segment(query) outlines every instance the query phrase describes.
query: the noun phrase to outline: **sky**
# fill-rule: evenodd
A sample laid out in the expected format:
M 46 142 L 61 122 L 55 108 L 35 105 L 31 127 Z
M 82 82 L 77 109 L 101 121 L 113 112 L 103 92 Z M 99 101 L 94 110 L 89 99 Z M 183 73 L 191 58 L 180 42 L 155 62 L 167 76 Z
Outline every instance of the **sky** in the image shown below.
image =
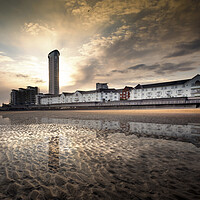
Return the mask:
M 29 86 L 38 86 L 43 93 L 48 93 L 48 53 L 56 49 L 60 51 L 60 92 L 73 92 L 77 90 L 90 90 L 95 88 L 97 82 L 107 82 L 110 88 L 123 88 L 126 86 L 137 86 L 135 85 L 186 79 L 191 78 L 200 72 L 200 0 L 33 0 L 0 0 L 0 103 L 9 103 L 10 93 L 12 89 Z

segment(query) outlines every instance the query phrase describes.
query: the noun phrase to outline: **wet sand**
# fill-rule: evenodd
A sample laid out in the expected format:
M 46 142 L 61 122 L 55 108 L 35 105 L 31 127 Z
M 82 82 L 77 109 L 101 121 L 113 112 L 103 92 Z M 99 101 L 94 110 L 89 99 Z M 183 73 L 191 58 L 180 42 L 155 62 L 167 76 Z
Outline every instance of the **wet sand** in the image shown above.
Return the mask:
M 190 122 L 199 123 L 200 119 L 195 117 L 200 115 L 200 110 L 189 110 L 157 111 L 134 111 L 130 110 L 114 111 L 69 111 L 21 112 L 3 112 L 2 122 L 0 126 L 0 184 L 1 188 L 0 193 L 0 199 L 128 199 L 167 199 L 200 199 L 200 149 L 192 144 L 174 140 L 158 139 L 147 137 L 138 137 L 134 134 L 129 135 L 121 132 L 108 130 L 100 131 L 93 128 L 80 127 L 74 124 L 56 123 L 45 123 L 40 119 L 43 117 L 55 118 L 86 119 L 116 119 L 125 121 L 135 119 L 139 120 L 142 116 L 147 121 L 158 121 L 158 115 L 162 122 L 165 118 L 170 121 L 177 119 L 176 123 Z
M 104 119 L 109 120 L 132 121 L 140 122 L 155 123 L 160 123 L 179 124 L 196 123 L 200 123 L 200 109 L 194 109 L 186 108 L 184 109 L 149 109 L 127 110 L 75 110 L 43 111 L 12 111 L 0 112 L 0 115 L 3 115 L 5 119 L 6 117 L 11 118 L 13 117 L 12 123 L 25 123 L 26 121 L 31 123 L 35 123 L 35 117 L 40 118 L 44 117 L 55 118 L 60 118 L 83 119 L 97 119 L 99 120 Z

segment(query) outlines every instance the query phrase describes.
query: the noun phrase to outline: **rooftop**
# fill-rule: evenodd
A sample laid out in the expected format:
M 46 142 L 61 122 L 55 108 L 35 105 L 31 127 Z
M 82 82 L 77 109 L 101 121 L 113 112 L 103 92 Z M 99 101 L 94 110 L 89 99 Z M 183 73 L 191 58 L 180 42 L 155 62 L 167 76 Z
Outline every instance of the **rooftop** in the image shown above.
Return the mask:
M 56 53 L 60 55 L 60 53 L 57 49 L 52 51 L 48 54 L 48 56 L 53 53 Z
M 151 84 L 141 85 L 139 84 L 134 88 L 137 89 L 149 88 L 156 87 L 161 87 L 175 85 L 180 85 L 185 83 L 190 80 L 192 79 L 186 79 L 184 80 L 172 81 L 168 82 L 164 82 L 160 83 Z

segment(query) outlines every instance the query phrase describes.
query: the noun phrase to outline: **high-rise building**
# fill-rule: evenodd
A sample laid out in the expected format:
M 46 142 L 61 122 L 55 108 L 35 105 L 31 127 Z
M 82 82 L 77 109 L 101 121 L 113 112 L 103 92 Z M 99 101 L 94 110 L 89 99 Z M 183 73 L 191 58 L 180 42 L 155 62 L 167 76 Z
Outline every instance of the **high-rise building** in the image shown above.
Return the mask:
M 10 95 L 11 96 L 10 103 L 12 105 L 34 105 L 36 102 L 36 96 L 38 93 L 38 87 L 34 87 L 28 86 L 27 87 L 26 89 L 22 88 L 19 88 L 19 90 L 15 90 L 13 89 Z
M 48 55 L 49 65 L 49 94 L 51 94 L 58 95 L 59 93 L 59 58 L 60 54 L 58 50 L 53 50 L 55 51 L 51 51 Z

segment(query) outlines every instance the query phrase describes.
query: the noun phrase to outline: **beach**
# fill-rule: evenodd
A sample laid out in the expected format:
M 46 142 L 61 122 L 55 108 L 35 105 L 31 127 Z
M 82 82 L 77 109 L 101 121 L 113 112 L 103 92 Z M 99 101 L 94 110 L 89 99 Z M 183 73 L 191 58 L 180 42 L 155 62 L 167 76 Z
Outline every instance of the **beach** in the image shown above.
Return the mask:
M 34 111 L 0 112 L 0 160 L 1 164 L 0 171 L 0 199 L 139 199 L 200 199 L 200 185 L 199 181 L 200 167 L 200 109 L 156 109 L 154 110 L 127 110 L 73 111 Z

